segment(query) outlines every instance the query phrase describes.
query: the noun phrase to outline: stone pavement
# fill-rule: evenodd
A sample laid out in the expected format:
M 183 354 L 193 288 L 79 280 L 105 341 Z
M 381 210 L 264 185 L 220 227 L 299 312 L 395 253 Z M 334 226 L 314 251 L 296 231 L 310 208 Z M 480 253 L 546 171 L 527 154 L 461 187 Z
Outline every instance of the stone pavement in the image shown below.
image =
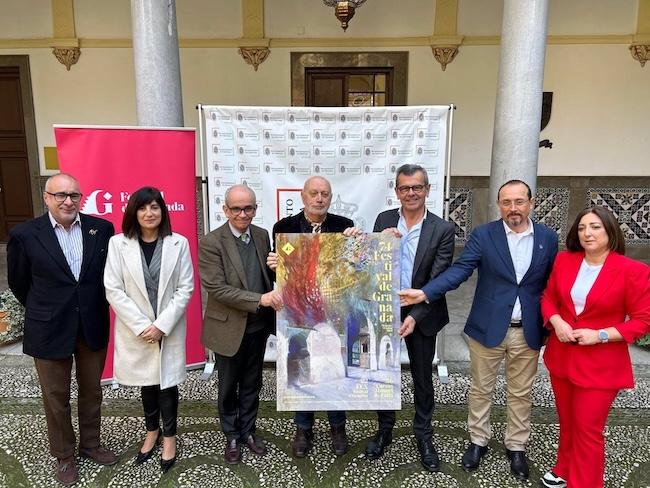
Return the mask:
M 308 458 L 298 461 L 291 457 L 290 443 L 294 430 L 291 412 L 277 412 L 275 408 L 275 371 L 271 368 L 265 370 L 258 425 L 258 431 L 267 441 L 269 454 L 259 459 L 245 449 L 242 465 L 230 466 L 223 461 L 224 439 L 216 419 L 216 374 L 206 382 L 199 379 L 199 371 L 192 371 L 181 389 L 179 432 L 179 460 L 168 474 L 161 476 L 158 453 L 143 466 L 134 466 L 133 459 L 143 439 L 144 425 L 138 389 L 123 387 L 115 390 L 108 386 L 104 388 L 102 442 L 120 455 L 120 463 L 111 467 L 99 467 L 86 460 L 80 460 L 80 487 L 228 487 L 415 488 L 475 488 L 539 486 L 538 478 L 554 463 L 558 431 L 552 393 L 543 365 L 533 388 L 533 424 L 528 454 L 531 466 L 531 480 L 521 483 L 511 476 L 504 453 L 505 403 L 504 377 L 498 378 L 492 415 L 494 433 L 489 452 L 478 471 L 470 475 L 460 468 L 459 460 L 466 446 L 466 402 L 469 386 L 467 349 L 462 329 L 472 297 L 474 281 L 470 281 L 448 295 L 451 323 L 445 329 L 443 357 L 448 361 L 450 376 L 449 384 L 436 383 L 436 410 L 433 423 L 434 442 L 442 458 L 442 472 L 431 474 L 421 468 L 411 427 L 413 412 L 412 382 L 408 371 L 403 372 L 402 404 L 393 442 L 381 460 L 371 462 L 362 457 L 366 443 L 376 430 L 376 415 L 372 412 L 349 412 L 348 433 L 352 446 L 346 455 L 337 458 L 330 452 L 328 427 L 322 413 L 317 415 L 315 448 Z M 60 487 L 53 477 L 54 461 L 49 452 L 40 393 L 32 359 L 23 355 L 19 344 L 0 347 L 0 487 Z M 650 488 L 650 352 L 632 346 L 631 350 L 638 386 L 620 394 L 611 413 L 606 431 L 607 447 L 606 488 Z M 0 290 L 6 288 L 6 267 L 3 246 L 0 246 Z M 73 411 L 76 407 L 76 392 L 73 388 Z
M 383 458 L 373 463 L 364 459 L 363 452 L 367 441 L 376 428 L 376 417 L 372 412 L 350 412 L 347 429 L 352 445 L 350 452 L 339 458 L 330 452 L 328 426 L 321 413 L 316 419 L 316 447 L 308 459 L 296 460 L 291 457 L 290 442 L 293 435 L 292 413 L 275 411 L 275 370 L 265 369 L 258 431 L 267 441 L 269 455 L 259 458 L 245 450 L 242 464 L 235 466 L 226 465 L 222 457 L 225 439 L 216 420 L 216 379 L 214 375 L 207 381 L 199 380 L 199 371 L 191 371 L 187 382 L 182 385 L 179 428 L 179 460 L 168 474 L 160 475 L 159 453 L 142 466 L 135 466 L 133 460 L 142 440 L 144 429 L 138 389 L 104 387 L 102 442 L 120 455 L 119 464 L 111 467 L 99 467 L 86 460 L 80 460 L 80 480 L 76 486 L 87 487 L 173 487 L 362 487 L 468 487 L 473 488 L 538 486 L 538 478 L 553 463 L 557 440 L 557 421 L 547 375 L 543 371 L 535 381 L 532 436 L 528 451 L 531 464 L 531 481 L 519 482 L 510 475 L 503 445 L 505 410 L 504 378 L 498 378 L 493 415 L 494 438 L 478 472 L 466 474 L 458 464 L 466 443 L 466 399 L 469 383 L 465 364 L 450 364 L 450 383 L 436 386 L 437 407 L 434 417 L 434 440 L 443 461 L 441 473 L 428 473 L 421 468 L 410 424 L 413 413 L 412 384 L 408 372 L 403 373 L 403 410 L 399 412 L 395 439 Z M 48 452 L 46 431 L 36 375 L 30 357 L 4 355 L 0 360 L 0 487 L 58 487 L 52 476 L 54 463 Z M 650 488 L 650 374 L 641 366 L 636 389 L 622 393 L 617 400 L 607 428 L 607 488 Z M 76 388 L 73 392 L 73 410 L 76 406 Z

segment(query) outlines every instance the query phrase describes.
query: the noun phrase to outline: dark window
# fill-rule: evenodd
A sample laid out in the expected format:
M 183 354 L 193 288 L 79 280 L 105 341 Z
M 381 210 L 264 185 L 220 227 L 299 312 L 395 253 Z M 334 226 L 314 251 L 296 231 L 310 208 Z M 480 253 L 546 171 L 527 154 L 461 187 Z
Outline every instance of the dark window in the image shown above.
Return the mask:
M 365 106 L 381 106 L 392 105 L 392 89 L 393 67 L 388 68 L 306 68 L 305 75 L 306 80 L 305 101 L 305 106 L 348 106 L 352 107 Z

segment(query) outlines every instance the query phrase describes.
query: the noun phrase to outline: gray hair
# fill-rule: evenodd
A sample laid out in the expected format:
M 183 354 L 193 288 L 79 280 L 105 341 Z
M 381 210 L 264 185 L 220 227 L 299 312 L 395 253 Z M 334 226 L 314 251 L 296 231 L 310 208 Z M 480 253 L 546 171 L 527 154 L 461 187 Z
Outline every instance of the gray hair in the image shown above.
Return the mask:
M 395 184 L 396 189 L 398 185 L 398 179 L 400 175 L 411 176 L 418 172 L 422 172 L 424 176 L 424 185 L 428 187 L 429 183 L 428 175 L 426 171 L 421 165 L 407 163 L 400 166 L 396 171 Z
M 48 191 L 50 187 L 51 181 L 60 177 L 64 177 L 73 181 L 77 184 L 78 188 L 80 186 L 79 181 L 73 176 L 67 173 L 62 172 L 55 175 L 50 176 L 46 181 L 44 187 L 44 191 Z
M 254 202 L 256 203 L 256 195 L 254 191 L 248 186 L 244 184 L 237 184 L 230 187 L 226 190 L 224 198 L 225 198 L 225 203 L 228 204 L 229 199 L 231 191 L 235 189 L 242 189 L 249 192 L 248 193 L 252 196 Z

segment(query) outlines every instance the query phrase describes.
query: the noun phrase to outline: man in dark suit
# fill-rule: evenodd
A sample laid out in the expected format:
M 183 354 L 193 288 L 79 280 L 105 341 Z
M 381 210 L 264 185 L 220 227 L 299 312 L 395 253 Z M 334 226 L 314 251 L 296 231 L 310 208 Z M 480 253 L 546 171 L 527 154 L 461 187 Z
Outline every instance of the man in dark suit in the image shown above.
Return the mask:
M 262 370 L 266 341 L 274 326 L 275 310 L 280 309 L 282 304 L 281 296 L 272 290 L 273 274 L 264 263 L 270 251 L 270 243 L 267 231 L 251 224 L 257 209 L 255 192 L 245 185 L 234 185 L 226 191 L 223 210 L 228 220 L 225 224 L 201 238 L 199 249 L 199 267 L 202 285 L 208 296 L 203 325 L 202 343 L 215 352 L 218 371 L 218 408 L 222 429 L 227 439 L 224 455 L 227 464 L 238 464 L 241 459 L 241 444 L 246 444 L 253 453 L 260 456 L 266 453 L 264 442 L 256 433 L 255 424 L 259 403 L 259 395 L 262 385 Z
M 352 220 L 342 216 L 328 213 L 332 198 L 331 186 L 328 180 L 319 176 L 312 176 L 306 180 L 301 195 L 304 206 L 303 210 L 294 215 L 283 218 L 274 225 L 272 233 L 274 244 L 276 233 L 315 233 L 344 232 L 348 235 L 354 235 L 357 231 Z M 313 434 L 314 412 L 296 412 L 294 419 L 296 426 L 296 433 L 292 443 L 292 452 L 295 457 L 302 458 L 306 456 L 313 446 Z M 327 411 L 330 426 L 331 446 L 335 454 L 339 456 L 347 452 L 349 445 L 345 429 L 346 417 L 345 411 Z M 277 257 L 275 253 L 271 253 L 266 263 L 274 270 L 277 263 Z
M 497 200 L 502 218 L 476 228 L 471 234 L 459 259 L 445 272 L 418 290 L 405 290 L 400 293 L 403 305 L 438 299 L 468 279 L 478 267 L 479 273 L 473 303 L 464 331 L 469 337 L 472 383 L 468 400 L 470 444 L 462 458 L 462 466 L 468 471 L 478 468 L 481 458 L 487 451 L 487 445 L 491 436 L 490 407 L 498 369 L 505 356 L 506 362 L 507 405 L 507 427 L 504 441 L 512 472 L 517 478 L 526 479 L 530 473 L 524 451 L 530 434 L 531 388 L 537 369 L 539 350 L 543 343 L 544 332 L 540 307 L 540 298 L 550 274 L 558 245 L 557 233 L 545 226 L 533 223 L 529 216 L 534 204 L 530 187 L 521 180 L 510 180 L 499 188 Z
M 15 296 L 26 307 L 23 346 L 24 353 L 34 357 L 43 399 L 51 454 L 58 459 L 56 478 L 67 486 L 77 481 L 78 473 L 74 455 L 76 440 L 71 421 L 70 390 L 72 364 L 74 359 L 78 386 L 79 454 L 103 465 L 115 464 L 118 460 L 113 453 L 100 445 L 100 430 L 102 393 L 100 383 L 106 355 L 109 332 L 109 313 L 103 285 L 103 276 L 108 241 L 114 232 L 112 224 L 102 219 L 78 213 L 82 195 L 78 181 L 70 175 L 59 174 L 47 179 L 43 196 L 48 213 L 11 229 L 7 249 L 8 283 Z
M 426 171 L 420 165 L 404 164 L 396 172 L 396 195 L 401 203 L 401 208 L 382 212 L 376 219 L 374 231 L 390 233 L 401 239 L 400 247 L 401 287 L 422 286 L 443 271 L 451 264 L 454 248 L 454 225 L 436 216 L 427 210 L 425 205 L 430 187 Z M 432 428 L 431 423 L 434 407 L 434 394 L 432 378 L 432 367 L 435 351 L 436 335 L 449 321 L 446 301 L 443 297 L 410 307 L 402 307 L 400 335 L 405 338 L 414 388 L 415 415 L 413 425 L 422 464 L 429 471 L 439 471 L 439 458 L 432 442 Z M 378 411 L 379 430 L 367 446 L 366 455 L 367 459 L 376 459 L 383 455 L 384 449 L 392 442 L 392 431 L 395 421 L 395 411 Z

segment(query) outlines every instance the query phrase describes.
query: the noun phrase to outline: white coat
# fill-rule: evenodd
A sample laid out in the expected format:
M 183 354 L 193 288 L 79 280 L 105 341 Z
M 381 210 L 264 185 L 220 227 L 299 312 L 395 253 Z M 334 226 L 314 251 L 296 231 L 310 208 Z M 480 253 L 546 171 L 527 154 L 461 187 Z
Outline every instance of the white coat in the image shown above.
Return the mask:
M 149 300 L 145 284 L 139 239 L 130 239 L 121 234 L 113 236 L 110 240 L 107 260 L 104 275 L 104 283 L 107 299 L 115 313 L 114 376 L 120 384 L 136 386 L 160 385 L 161 390 L 177 385 L 186 378 L 185 359 L 186 309 L 194 288 L 193 268 L 187 238 L 174 233 L 163 239 L 157 303 L 158 317 L 154 319 L 154 312 Z M 138 336 L 152 324 L 164 333 L 161 343 L 149 344 Z

